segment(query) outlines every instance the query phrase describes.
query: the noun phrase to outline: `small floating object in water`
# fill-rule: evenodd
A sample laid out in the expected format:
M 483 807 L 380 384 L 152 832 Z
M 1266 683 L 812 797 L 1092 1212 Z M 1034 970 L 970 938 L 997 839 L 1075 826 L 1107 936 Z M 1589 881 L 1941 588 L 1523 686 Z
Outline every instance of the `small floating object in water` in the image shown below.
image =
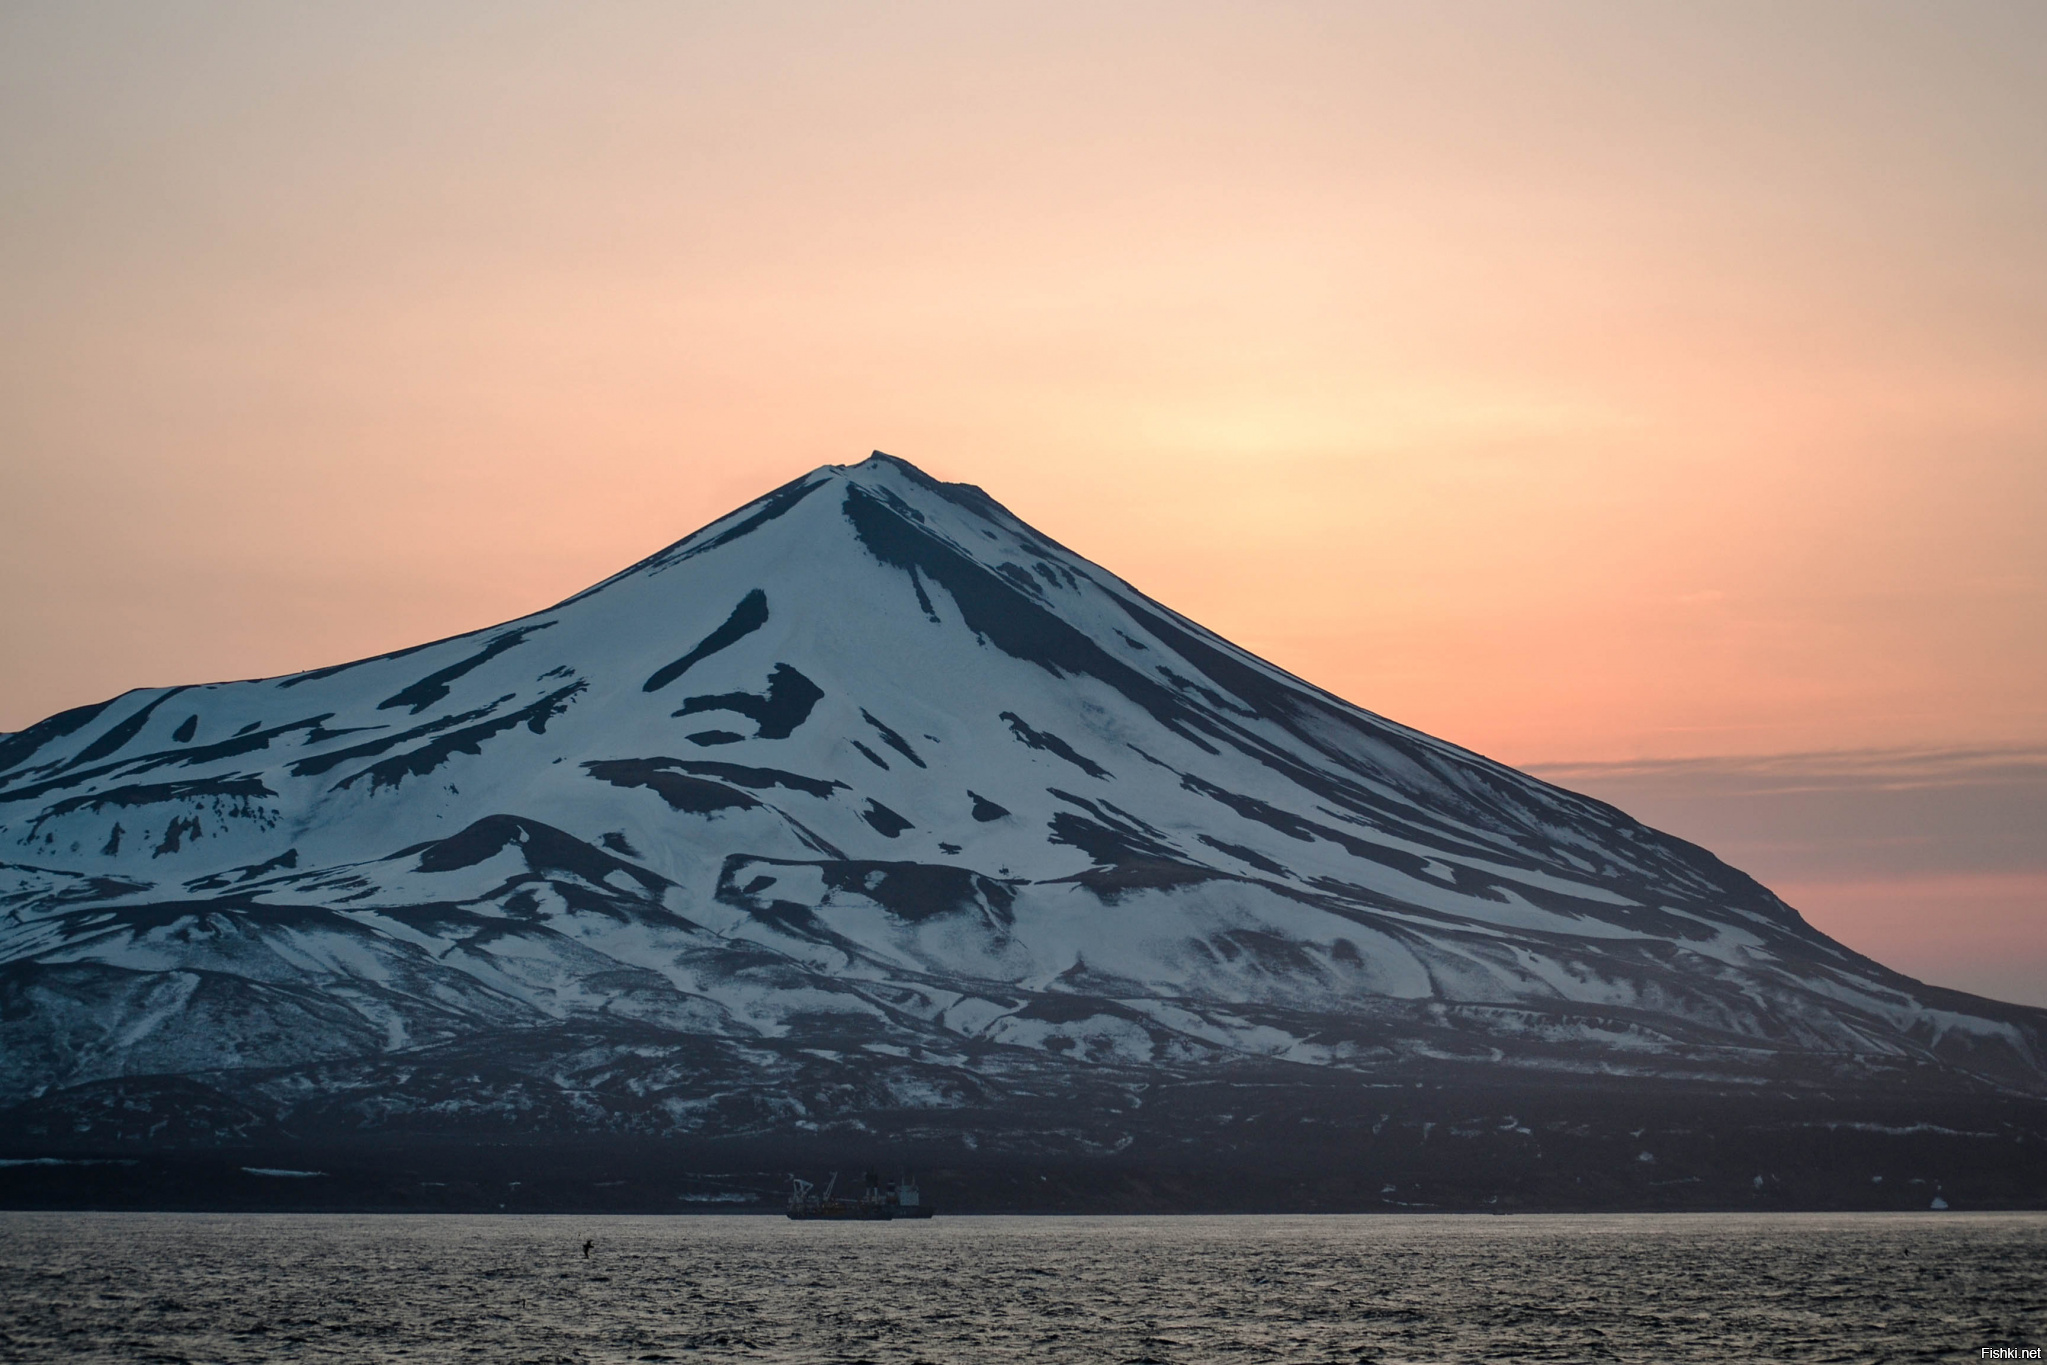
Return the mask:
M 923 1202 L 916 1180 L 906 1176 L 886 1183 L 876 1171 L 866 1172 L 864 1192 L 856 1198 L 835 1198 L 834 1193 L 838 1176 L 834 1171 L 822 1194 L 817 1193 L 815 1185 L 792 1174 L 787 1216 L 790 1220 L 883 1221 L 932 1218 L 934 1207 Z

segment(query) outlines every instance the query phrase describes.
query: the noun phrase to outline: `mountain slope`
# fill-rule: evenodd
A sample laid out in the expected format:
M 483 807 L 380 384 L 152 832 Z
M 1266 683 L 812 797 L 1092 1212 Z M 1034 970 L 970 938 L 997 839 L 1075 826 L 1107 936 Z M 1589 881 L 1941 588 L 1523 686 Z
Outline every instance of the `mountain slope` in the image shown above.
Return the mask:
M 1831 942 L 1741 872 L 1615 811 L 1360 710 L 1241 651 L 1030 529 L 982 494 L 881 455 L 806 475 L 551 610 L 461 637 L 280 679 L 137 691 L 0 738 L 0 1103 L 42 1132 L 98 1123 L 137 1077 L 178 1078 L 175 1122 L 195 1131 L 789 1133 L 848 1123 L 961 1137 L 1008 1128 L 1075 1149 L 1115 1148 L 1150 1087 L 1245 1068 L 1321 1087 L 1488 1079 L 2047 1093 L 2047 1013 L 1920 986 Z

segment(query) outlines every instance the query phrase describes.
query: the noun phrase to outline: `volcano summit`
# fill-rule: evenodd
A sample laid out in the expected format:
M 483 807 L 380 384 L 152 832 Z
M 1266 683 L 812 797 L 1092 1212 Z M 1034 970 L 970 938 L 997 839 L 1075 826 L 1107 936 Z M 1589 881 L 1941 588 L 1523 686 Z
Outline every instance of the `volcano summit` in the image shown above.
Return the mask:
M 1035 532 L 982 493 L 882 455 L 800 478 L 552 609 L 469 635 L 277 679 L 129 692 L 0 739 L 0 1142 L 25 1154 L 320 1152 L 335 1171 L 351 1154 L 487 1144 L 540 1153 L 604 1142 L 645 1152 L 888 1153 L 970 1169 L 1312 1170 L 1335 1205 L 1458 1201 L 1455 1193 L 1602 1180 L 1759 1192 L 1786 1178 L 1757 1165 L 1799 1133 L 1832 1134 L 1801 1160 L 1818 1172 L 1865 1139 L 1902 1184 L 2004 1169 L 2002 1190 L 2036 1189 L 2047 1073 L 2047 1013 L 1920 985 L 1830 941 L 1748 876 L 1621 813 L 1356 708 L 1231 645 Z M 1955 1142 L 1901 1156 L 1902 1133 Z

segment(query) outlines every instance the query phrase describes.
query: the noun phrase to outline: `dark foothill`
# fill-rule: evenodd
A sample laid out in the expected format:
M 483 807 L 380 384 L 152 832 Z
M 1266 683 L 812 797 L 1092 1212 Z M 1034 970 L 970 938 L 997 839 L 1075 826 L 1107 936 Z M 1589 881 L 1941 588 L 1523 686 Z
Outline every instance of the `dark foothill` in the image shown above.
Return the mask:
M 181 744 L 190 742 L 196 732 L 198 718 L 196 714 L 190 716 L 176 728 L 172 735 L 173 741 Z
M 972 801 L 972 818 L 978 822 L 986 823 L 1007 817 L 1011 813 L 1008 809 L 970 790 L 968 794 Z
M 686 736 L 689 741 L 703 747 L 710 747 L 743 742 L 746 737 L 735 732 L 715 729 L 692 733 Z
M 624 833 L 614 831 L 605 833 L 600 836 L 600 841 L 608 850 L 631 857 L 641 856 L 638 850 L 634 848 Z
M 851 744 L 860 754 L 877 767 L 886 770 L 891 770 L 890 765 L 861 742 L 857 740 L 850 740 Z

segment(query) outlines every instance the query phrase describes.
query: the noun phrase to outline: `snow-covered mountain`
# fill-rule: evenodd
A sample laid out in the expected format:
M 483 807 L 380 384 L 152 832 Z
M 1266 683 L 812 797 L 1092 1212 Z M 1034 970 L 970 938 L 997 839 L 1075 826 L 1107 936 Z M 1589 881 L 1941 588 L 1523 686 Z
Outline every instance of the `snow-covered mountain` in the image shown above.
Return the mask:
M 552 609 L 472 634 L 278 679 L 135 691 L 0 738 L 0 1106 L 106 1118 L 148 1081 L 163 1132 L 490 1129 L 716 1134 L 807 1131 L 845 1121 L 943 1129 L 966 1114 L 1100 1144 L 1156 1081 L 1249 1069 L 1337 1085 L 1491 1076 L 1617 1086 L 1641 1078 L 1735 1086 L 1880 1086 L 2047 1094 L 2047 1014 L 1921 986 L 1833 943 L 1748 876 L 1608 808 L 1356 708 L 1229 644 L 1029 528 L 982 493 L 879 455 L 802 477 Z

